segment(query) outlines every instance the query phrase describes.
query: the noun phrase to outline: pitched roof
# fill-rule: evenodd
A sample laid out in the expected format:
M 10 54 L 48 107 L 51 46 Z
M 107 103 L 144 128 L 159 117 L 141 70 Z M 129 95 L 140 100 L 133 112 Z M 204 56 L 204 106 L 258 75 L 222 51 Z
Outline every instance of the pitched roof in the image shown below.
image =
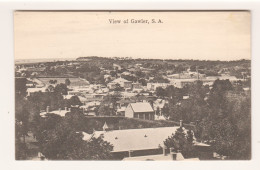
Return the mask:
M 151 103 L 138 102 L 140 103 L 130 103 L 130 105 L 132 108 L 134 112 L 153 112 L 154 111 L 151 105 L 149 104 Z
M 54 110 L 56 111 L 52 111 L 48 112 L 51 114 L 55 114 L 60 116 L 63 117 L 68 113 L 71 111 L 65 110 Z M 42 112 L 41 111 L 40 116 L 45 117 L 47 113 L 48 114 L 47 112 Z
M 154 128 L 134 129 L 121 130 L 105 131 L 96 131 L 94 135 L 94 137 L 98 137 L 103 134 L 104 136 L 104 140 L 109 142 L 110 143 L 114 146 L 113 151 L 114 152 L 120 152 L 132 150 L 143 150 L 154 149 L 159 148 L 159 145 L 163 147 L 163 141 L 174 133 L 179 127 L 175 126 L 177 127 L 166 127 Z
M 112 81 L 112 83 L 116 83 L 125 82 L 132 82 L 125 79 L 120 77 L 121 78 L 118 78 Z
M 171 155 L 171 154 L 166 155 L 166 156 L 161 154 L 159 155 L 153 155 L 143 156 L 127 157 L 124 158 L 123 161 L 173 161 L 173 159 Z M 187 158 L 189 159 L 184 158 L 182 154 L 181 153 L 177 153 L 176 158 L 175 162 L 176 161 L 199 161 L 199 158 Z

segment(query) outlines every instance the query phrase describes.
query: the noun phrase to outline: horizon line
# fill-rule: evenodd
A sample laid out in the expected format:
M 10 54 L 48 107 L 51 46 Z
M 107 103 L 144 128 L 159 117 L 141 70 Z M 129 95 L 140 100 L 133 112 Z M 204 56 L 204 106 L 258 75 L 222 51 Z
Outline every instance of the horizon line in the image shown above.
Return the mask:
M 34 58 L 27 58 L 23 59 L 19 58 L 18 59 L 14 58 L 15 61 L 22 60 L 55 60 L 59 61 L 60 60 L 73 59 L 75 60 L 79 58 L 89 58 L 87 57 L 92 58 L 90 57 L 105 58 L 111 59 L 118 58 L 123 58 L 121 59 L 125 58 L 135 60 L 139 59 L 148 60 L 186 60 L 203 61 L 233 61 L 246 60 L 250 60 L 251 62 L 251 58 L 249 59 L 243 58 L 228 60 L 220 60 L 212 59 L 214 60 L 208 59 L 191 59 L 193 58 L 188 59 L 184 59 L 178 58 L 174 59 L 170 58 L 149 58 L 133 57 L 121 57 L 115 56 L 111 57 L 97 56 L 78 56 L 80 57 L 75 57 L 59 58 L 49 58 L 51 57 L 41 58 L 36 59 Z

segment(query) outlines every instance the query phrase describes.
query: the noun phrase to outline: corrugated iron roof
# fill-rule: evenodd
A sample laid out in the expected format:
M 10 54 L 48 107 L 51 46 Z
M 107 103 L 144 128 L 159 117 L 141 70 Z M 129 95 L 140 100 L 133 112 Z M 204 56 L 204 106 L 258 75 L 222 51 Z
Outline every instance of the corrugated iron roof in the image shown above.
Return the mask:
M 98 137 L 103 134 L 104 136 L 104 140 L 109 142 L 110 143 L 114 146 L 113 151 L 114 152 L 120 152 L 134 150 L 143 150 L 154 149 L 159 148 L 159 145 L 163 147 L 163 141 L 174 133 L 180 127 L 161 127 L 159 128 L 154 128 L 134 129 L 121 130 L 105 131 L 96 131 L 94 135 L 94 137 Z
M 132 108 L 134 112 L 154 112 L 154 111 L 151 105 L 149 104 L 151 103 L 138 102 L 140 103 L 130 103 L 130 105 Z

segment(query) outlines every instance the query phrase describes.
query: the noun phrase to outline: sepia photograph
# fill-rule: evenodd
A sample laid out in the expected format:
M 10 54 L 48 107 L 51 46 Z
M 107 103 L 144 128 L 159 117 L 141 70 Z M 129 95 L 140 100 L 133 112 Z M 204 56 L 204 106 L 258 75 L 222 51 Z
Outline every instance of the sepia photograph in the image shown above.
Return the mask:
M 14 36 L 14 60 L 15 128 L 15 160 L 51 161 L 56 160 L 63 160 L 132 161 L 207 161 L 252 160 L 251 133 L 251 12 L 246 10 L 212 11 L 71 11 L 52 11 L 18 10 L 13 12 Z

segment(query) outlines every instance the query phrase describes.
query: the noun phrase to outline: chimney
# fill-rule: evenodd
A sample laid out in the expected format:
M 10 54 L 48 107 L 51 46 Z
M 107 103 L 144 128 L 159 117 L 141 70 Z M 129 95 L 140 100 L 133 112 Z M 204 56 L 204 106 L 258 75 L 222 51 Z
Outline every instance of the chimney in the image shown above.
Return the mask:
M 65 111 L 67 111 L 67 107 L 65 107 Z
M 172 148 L 170 148 L 170 153 L 172 160 L 176 160 L 177 158 L 177 153 L 173 151 L 175 150 Z
M 184 127 L 183 126 L 183 120 L 180 120 L 180 128 Z
M 199 120 L 196 120 L 195 125 L 198 126 L 199 124 Z
M 71 112 L 71 108 L 68 108 L 68 111 Z
M 133 151 L 131 149 L 129 152 L 129 157 L 132 157 L 133 155 Z
M 59 112 L 61 112 L 61 108 L 59 108 Z
M 46 113 L 49 113 L 49 106 L 47 106 L 46 111 Z
M 166 156 L 167 155 L 166 150 L 167 149 L 164 145 L 162 148 L 163 152 L 163 155 Z

